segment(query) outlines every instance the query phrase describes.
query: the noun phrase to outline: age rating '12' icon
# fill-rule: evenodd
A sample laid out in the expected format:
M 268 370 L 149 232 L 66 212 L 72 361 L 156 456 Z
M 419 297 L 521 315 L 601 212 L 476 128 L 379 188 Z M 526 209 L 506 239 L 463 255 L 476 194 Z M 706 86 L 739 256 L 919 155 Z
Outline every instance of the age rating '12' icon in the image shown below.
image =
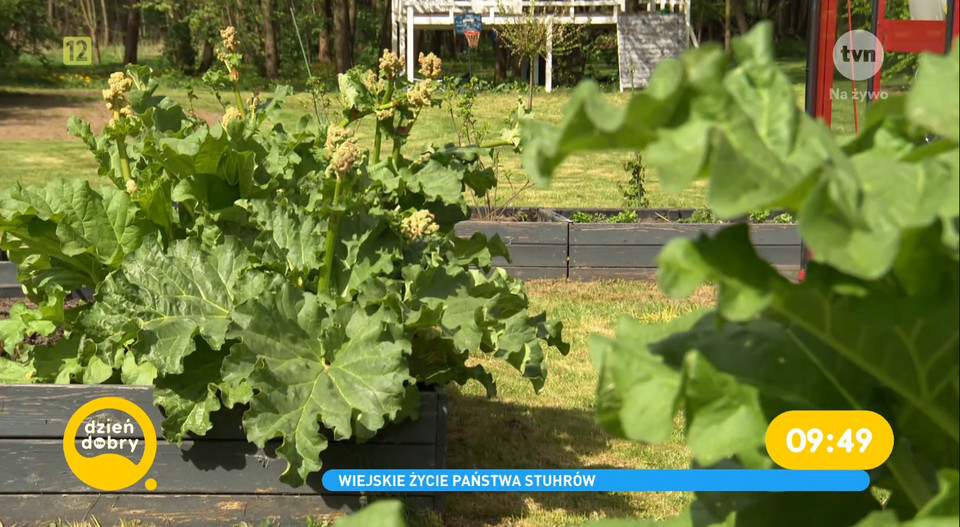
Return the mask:
M 92 64 L 92 41 L 91 37 L 65 37 L 63 40 L 63 63 L 66 65 L 88 65 Z

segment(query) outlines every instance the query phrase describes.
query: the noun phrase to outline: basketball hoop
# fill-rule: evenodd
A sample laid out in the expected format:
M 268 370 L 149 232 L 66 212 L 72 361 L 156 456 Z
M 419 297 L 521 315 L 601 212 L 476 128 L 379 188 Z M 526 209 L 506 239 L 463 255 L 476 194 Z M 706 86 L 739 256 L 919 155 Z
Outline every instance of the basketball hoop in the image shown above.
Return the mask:
M 464 35 L 467 41 L 469 47 L 474 49 L 478 47 L 481 32 L 477 30 L 469 29 L 464 31 Z

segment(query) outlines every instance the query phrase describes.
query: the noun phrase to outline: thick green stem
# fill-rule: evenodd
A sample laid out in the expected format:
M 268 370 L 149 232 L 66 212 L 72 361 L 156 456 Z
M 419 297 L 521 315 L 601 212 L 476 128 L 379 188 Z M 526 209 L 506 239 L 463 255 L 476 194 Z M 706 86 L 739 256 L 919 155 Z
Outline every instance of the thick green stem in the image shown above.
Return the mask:
M 118 137 L 116 140 L 118 149 L 118 153 L 120 161 L 120 167 L 122 175 L 124 181 L 128 181 L 132 179 L 132 175 L 130 165 L 125 146 L 125 142 L 123 137 Z
M 381 124 L 379 120 L 377 120 L 376 125 L 375 132 L 373 153 L 372 158 L 372 162 L 375 164 L 380 161 L 381 149 L 382 135 Z
M 373 157 L 373 163 L 377 163 L 380 162 L 382 138 L 382 126 L 380 120 L 377 119 L 376 124 Z M 394 81 L 389 81 L 385 90 L 384 96 L 381 104 L 392 104 L 392 97 L 395 85 Z
M 480 148 L 492 148 L 510 146 L 514 146 L 514 143 L 509 140 L 501 139 L 486 142 L 476 145 Z
M 335 252 L 339 235 L 340 211 L 335 210 L 330 213 L 325 242 L 323 262 L 321 270 L 321 274 L 318 281 L 318 293 L 322 291 L 329 291 Z M 338 205 L 342 186 L 342 177 L 338 174 L 332 203 L 335 208 Z
M 238 82 L 237 80 L 233 80 L 233 90 L 235 97 L 235 102 L 240 113 L 242 118 L 245 120 L 246 118 L 246 112 L 240 92 Z

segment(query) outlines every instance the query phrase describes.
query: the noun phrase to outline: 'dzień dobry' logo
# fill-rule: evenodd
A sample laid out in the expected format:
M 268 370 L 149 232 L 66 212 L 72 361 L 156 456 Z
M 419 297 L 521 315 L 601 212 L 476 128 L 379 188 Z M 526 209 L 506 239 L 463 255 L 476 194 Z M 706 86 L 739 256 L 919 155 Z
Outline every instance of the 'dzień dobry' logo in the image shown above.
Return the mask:
M 150 419 L 140 407 L 128 400 L 116 397 L 104 397 L 90 401 L 79 408 L 68 422 L 62 439 L 65 458 L 70 469 L 82 482 L 94 488 L 105 491 L 116 491 L 132 486 L 143 478 L 150 469 L 155 458 L 157 446 L 156 432 Z M 133 423 L 106 422 L 84 421 L 93 414 L 105 410 L 116 410 L 127 414 L 139 425 L 143 439 L 129 437 L 133 429 Z M 82 447 L 86 450 L 105 451 L 93 457 L 85 457 L 77 449 L 77 437 L 83 424 Z M 136 453 L 139 448 L 143 452 L 139 462 L 135 463 L 120 453 Z M 155 490 L 156 480 L 148 479 L 145 483 L 146 490 Z

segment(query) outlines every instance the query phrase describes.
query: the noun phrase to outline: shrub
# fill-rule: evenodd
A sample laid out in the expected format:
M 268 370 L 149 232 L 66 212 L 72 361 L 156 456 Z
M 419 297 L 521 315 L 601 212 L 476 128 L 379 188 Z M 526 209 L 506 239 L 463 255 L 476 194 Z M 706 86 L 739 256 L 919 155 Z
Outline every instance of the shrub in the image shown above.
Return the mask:
M 482 195 L 497 183 L 477 161 L 492 148 L 518 145 L 515 132 L 491 144 L 434 147 L 410 159 L 402 149 L 421 109 L 436 103 L 434 90 L 441 63 L 432 55 L 420 58 L 422 81 L 408 88 L 400 77 L 402 60 L 388 52 L 381 60 L 379 75 L 352 71 L 338 77 L 344 117 L 335 125 L 303 116 L 291 130 L 277 123 L 277 113 L 289 88 L 281 86 L 268 101 L 243 100 L 237 88 L 241 58 L 225 31 L 222 57 L 235 101 L 212 126 L 188 114 L 176 101 L 155 95 L 158 85 L 147 68 L 135 67 L 113 74 L 104 95 L 113 117 L 100 136 L 87 123 L 72 117 L 67 128 L 88 146 L 113 185 L 97 189 L 84 181 L 57 181 L 41 187 L 16 185 L 0 193 L 0 245 L 19 266 L 20 278 L 31 298 L 43 306 L 61 304 L 66 291 L 84 287 L 95 290 L 96 302 L 42 317 L 65 328 L 65 338 L 54 345 L 19 345 L 24 330 L 4 332 L 4 348 L 19 351 L 0 355 L 0 382 L 154 384 L 155 402 L 165 410 L 163 433 L 170 442 L 211 430 L 210 413 L 244 404 L 243 426 L 249 440 L 262 447 L 269 439 L 283 438 L 278 454 L 290 464 L 280 479 L 296 487 L 321 467 L 319 455 L 328 446 L 324 428 L 336 439 L 367 439 L 388 423 L 417 416 L 420 386 L 480 381 L 493 396 L 495 381 L 481 365 L 467 364 L 471 351 L 503 357 L 539 390 L 546 378 L 544 341 L 565 353 L 560 324 L 529 313 L 522 283 L 490 265 L 494 256 L 510 257 L 499 237 L 456 238 L 453 226 L 469 216 L 464 190 Z M 367 117 L 375 121 L 375 138 L 370 150 L 362 149 L 350 126 Z M 34 314 L 21 314 L 18 324 L 38 324 Z
M 590 349 L 599 368 L 598 419 L 611 434 L 643 442 L 666 442 L 674 435 L 676 414 L 683 411 L 685 439 L 697 466 L 772 468 L 764 447 L 764 432 L 773 418 L 786 410 L 872 409 L 885 417 L 895 433 L 894 453 L 883 465 L 870 471 L 871 485 L 889 496 L 882 505 L 871 493 L 784 493 L 698 494 L 694 504 L 670 525 L 834 525 L 838 526 L 957 525 L 960 469 L 960 390 L 957 379 L 960 368 L 960 269 L 958 256 L 960 215 L 960 104 L 951 96 L 960 86 L 960 50 L 955 40 L 950 56 L 922 55 L 918 77 L 909 93 L 873 103 L 859 136 L 840 142 L 822 122 L 811 119 L 796 107 L 792 84 L 773 62 L 771 25 L 765 22 L 732 43 L 732 53 L 707 45 L 659 65 L 648 87 L 622 109 L 607 104 L 594 84 L 580 85 L 559 127 L 533 122 L 523 125 L 525 166 L 533 178 L 545 181 L 565 157 L 576 152 L 603 150 L 611 145 L 643 152 L 668 188 L 682 189 L 700 178 L 709 178 L 709 207 L 723 218 L 736 218 L 760 208 L 794 210 L 801 235 L 815 256 L 804 282 L 792 284 L 756 253 L 746 224 L 736 223 L 699 239 L 674 239 L 660 254 L 659 286 L 675 298 L 689 295 L 706 280 L 718 284 L 717 305 L 661 325 L 643 325 L 625 316 L 614 338 L 592 336 Z

